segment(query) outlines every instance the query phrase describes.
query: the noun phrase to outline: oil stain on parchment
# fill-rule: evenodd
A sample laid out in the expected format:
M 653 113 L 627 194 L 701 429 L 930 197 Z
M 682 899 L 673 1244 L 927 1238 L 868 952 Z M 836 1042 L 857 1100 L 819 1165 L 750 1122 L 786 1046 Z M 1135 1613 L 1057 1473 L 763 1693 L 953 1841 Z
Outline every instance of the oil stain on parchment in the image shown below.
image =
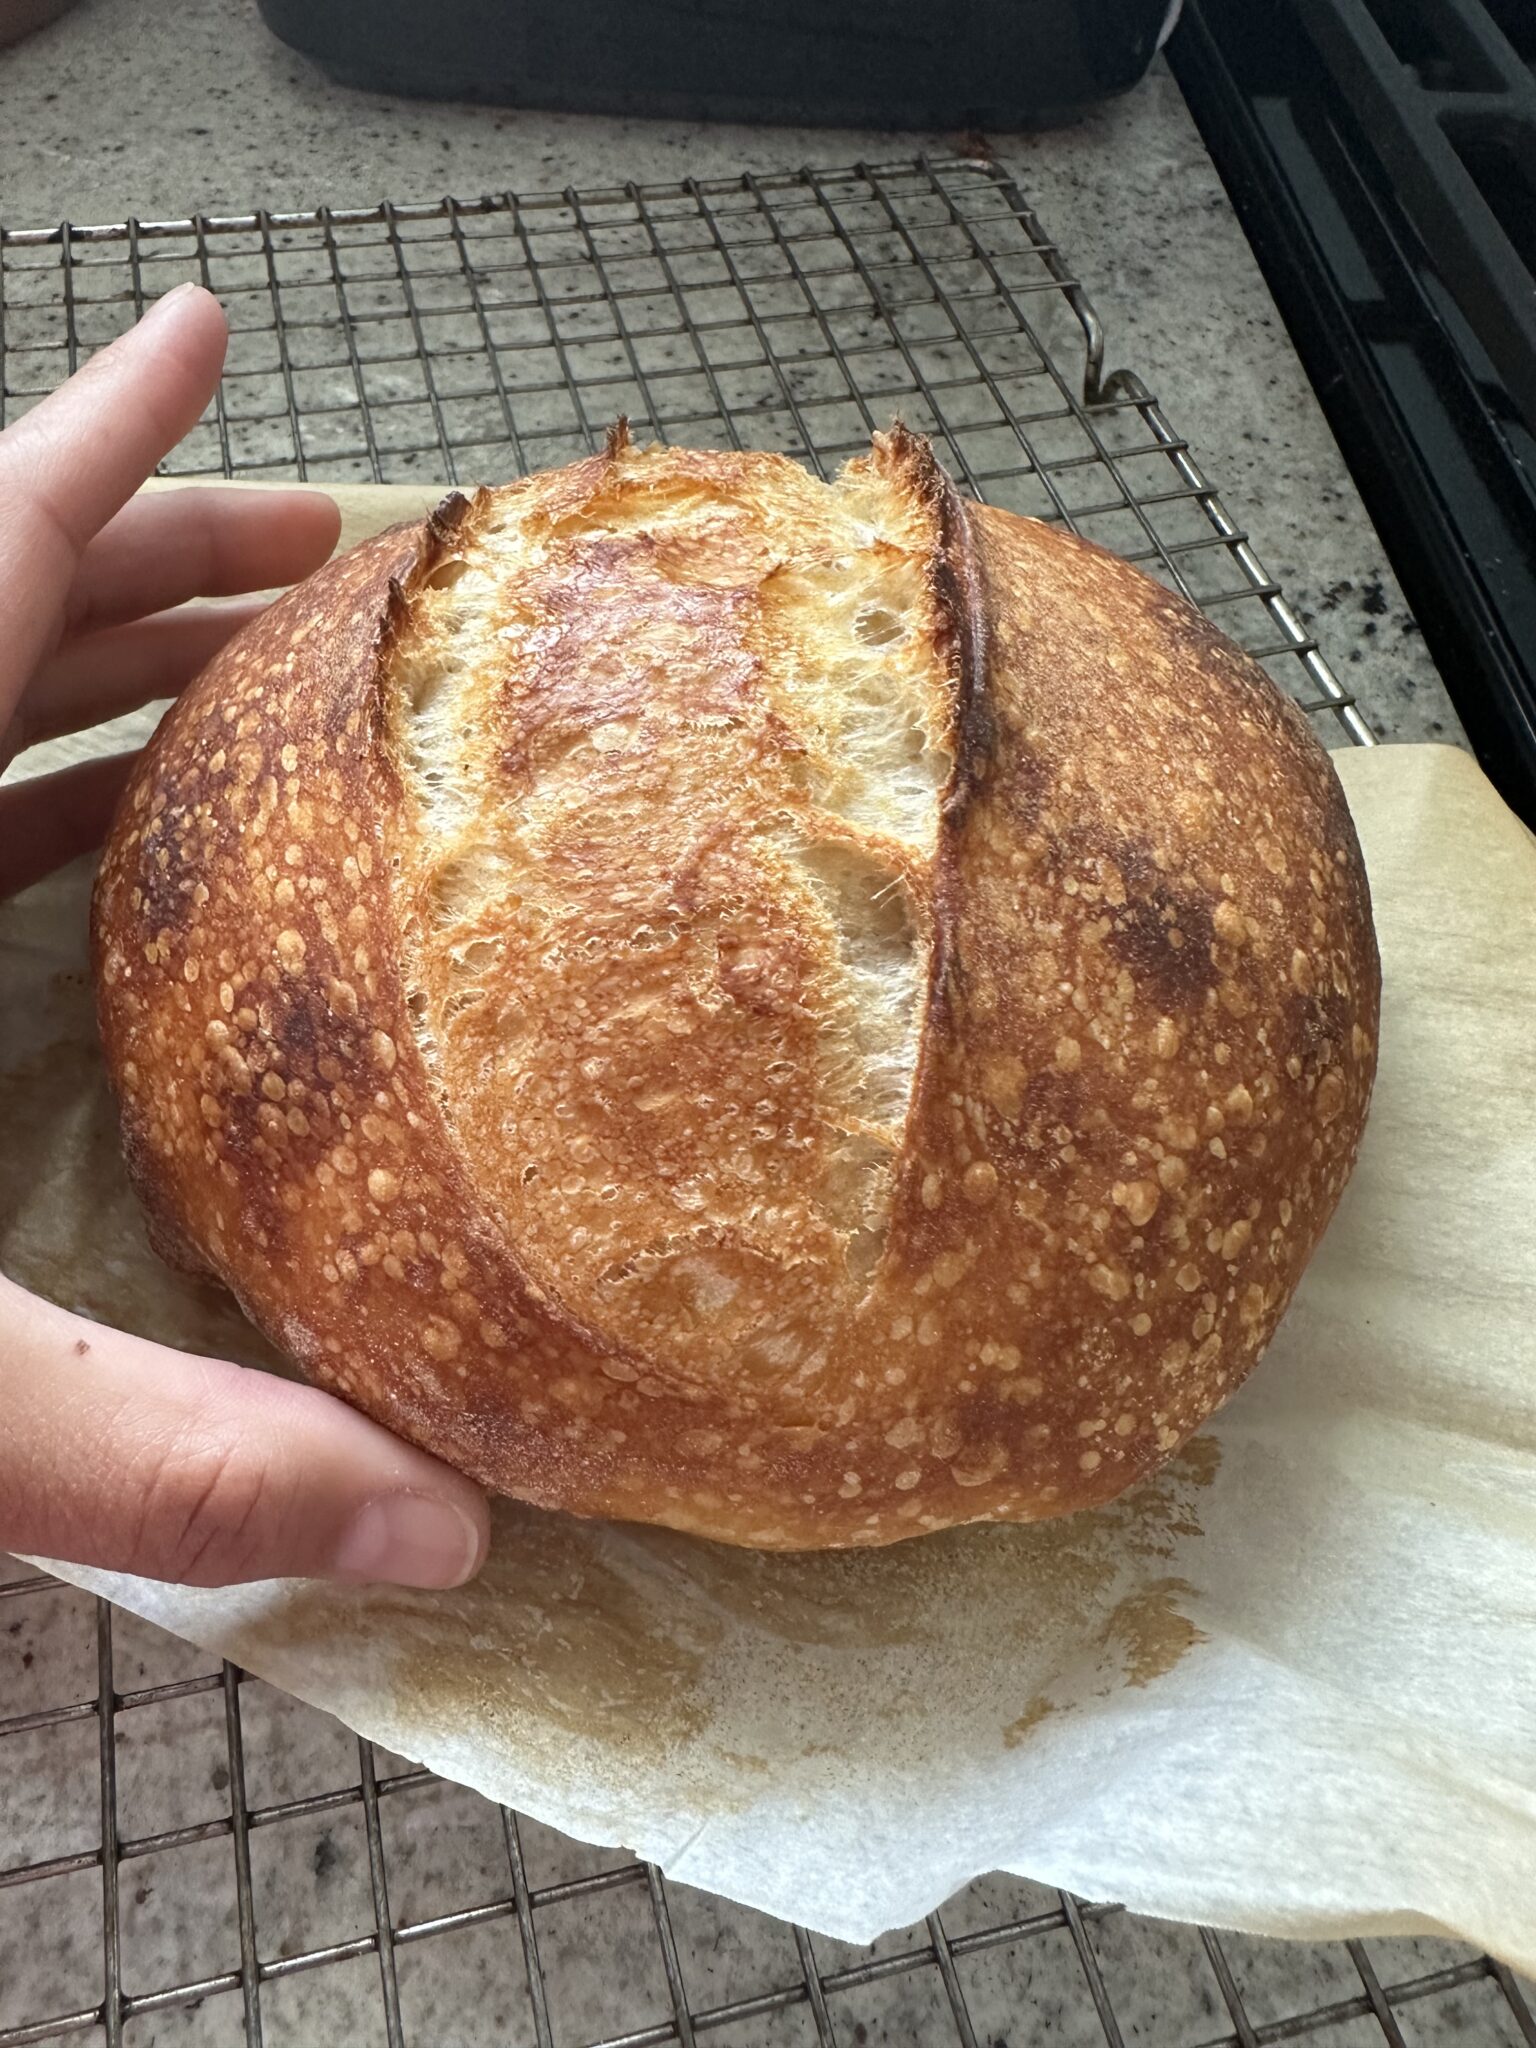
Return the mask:
M 497 1502 L 491 1563 L 475 1585 L 446 1594 L 305 1587 L 288 1611 L 239 1646 L 239 1659 L 259 1672 L 276 1657 L 290 1686 L 294 1663 L 334 1671 L 376 1658 L 391 1694 L 390 1747 L 441 1757 L 446 1739 L 482 1758 L 517 1760 L 518 1784 L 558 1785 L 569 1800 L 600 1784 L 639 1816 L 681 1806 L 697 1816 L 743 1812 L 764 1798 L 814 1801 L 858 1786 L 873 1801 L 921 1771 L 927 1783 L 962 1777 L 1051 1719 L 1125 1688 L 1144 1689 L 1204 1639 L 1184 1610 L 1200 1538 L 1197 1501 L 1219 1454 L 1202 1441 L 1136 1493 L 1097 1511 L 1034 1527 L 961 1529 L 881 1551 L 786 1555 L 738 1551 L 669 1532 L 590 1522 Z
M 1085 1661 L 1058 1679 L 1059 1698 L 1044 1692 L 1036 1694 L 1022 1714 L 1003 1728 L 1003 1748 L 1015 1749 L 1048 1720 L 1071 1712 L 1074 1707 L 1107 1699 L 1120 1689 L 1142 1689 L 1173 1670 L 1188 1652 L 1209 1638 L 1184 1610 L 1184 1604 L 1198 1596 L 1186 1578 L 1156 1578 L 1125 1597 L 1111 1611 Z
M 640 1636 L 685 1634 L 694 1650 L 706 1710 L 696 1735 L 702 1749 L 753 1767 L 739 1783 L 743 1798 L 757 1796 L 756 1779 L 846 1773 L 854 1759 L 871 1780 L 923 1770 L 931 1779 L 967 1768 L 976 1755 L 996 1751 L 1002 1730 L 1019 1718 L 1019 1701 L 1049 1695 L 1058 1712 L 1123 1685 L 1144 1688 L 1204 1639 L 1185 1613 L 1201 1535 L 1198 1502 L 1220 1459 L 1215 1441 L 1199 1439 L 1135 1493 L 1089 1513 L 1030 1526 L 963 1528 L 878 1551 L 788 1555 L 742 1552 L 659 1531 L 607 1530 L 591 1539 L 615 1565 L 626 1597 L 651 1609 Z

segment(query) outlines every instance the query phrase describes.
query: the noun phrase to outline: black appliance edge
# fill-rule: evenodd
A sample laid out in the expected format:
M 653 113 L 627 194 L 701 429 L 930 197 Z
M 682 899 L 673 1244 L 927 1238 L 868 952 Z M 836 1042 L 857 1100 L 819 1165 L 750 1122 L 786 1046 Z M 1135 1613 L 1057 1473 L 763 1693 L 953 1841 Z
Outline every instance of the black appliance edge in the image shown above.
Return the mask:
M 1511 807 L 1536 825 L 1536 498 L 1504 433 L 1512 422 L 1490 417 L 1486 384 L 1468 366 L 1451 307 L 1425 293 L 1424 277 L 1432 268 L 1368 160 L 1368 144 L 1350 136 L 1347 109 L 1326 115 L 1327 87 L 1291 9 L 1233 9 L 1220 0 L 1191 0 L 1168 50 L 1171 64 L 1480 762 Z

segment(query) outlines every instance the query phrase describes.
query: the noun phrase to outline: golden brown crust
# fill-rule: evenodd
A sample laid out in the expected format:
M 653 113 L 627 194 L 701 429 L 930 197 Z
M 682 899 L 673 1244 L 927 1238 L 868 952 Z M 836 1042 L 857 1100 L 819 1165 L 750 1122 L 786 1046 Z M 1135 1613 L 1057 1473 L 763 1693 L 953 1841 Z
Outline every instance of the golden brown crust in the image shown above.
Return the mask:
M 216 1274 L 314 1378 L 494 1486 L 546 1505 L 665 1522 L 733 1541 L 790 1546 L 880 1542 L 961 1520 L 1035 1518 L 1107 1498 L 1168 1456 L 1250 1369 L 1283 1311 L 1354 1161 L 1373 1069 L 1379 982 L 1364 873 L 1337 779 L 1298 712 L 1194 610 L 1104 551 L 1001 511 L 963 506 L 922 442 L 883 436 L 838 497 L 777 457 L 633 449 L 617 434 L 604 454 L 376 537 L 293 591 L 219 656 L 164 724 L 127 794 L 97 885 L 96 940 L 102 1026 L 132 1170 L 159 1246 Z M 886 814 L 834 701 L 864 672 L 836 602 L 853 577 L 878 577 L 906 609 L 883 660 L 918 735 L 913 788 L 933 795 Z M 875 992 L 912 972 L 913 1031 L 882 1040 Z M 901 913 L 883 926 L 849 876 Z

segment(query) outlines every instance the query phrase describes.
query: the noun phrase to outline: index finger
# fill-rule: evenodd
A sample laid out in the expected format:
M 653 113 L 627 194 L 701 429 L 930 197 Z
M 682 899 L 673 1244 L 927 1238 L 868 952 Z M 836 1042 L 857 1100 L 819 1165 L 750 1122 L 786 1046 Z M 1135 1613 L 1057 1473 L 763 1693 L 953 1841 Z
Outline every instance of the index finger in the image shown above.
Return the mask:
M 75 376 L 0 435 L 0 558 L 6 583 L 0 589 L 0 720 L 9 713 L 28 676 L 56 639 L 81 551 L 197 420 L 217 384 L 228 336 L 224 316 L 212 294 L 189 284 L 160 299 L 134 328 L 94 356 Z

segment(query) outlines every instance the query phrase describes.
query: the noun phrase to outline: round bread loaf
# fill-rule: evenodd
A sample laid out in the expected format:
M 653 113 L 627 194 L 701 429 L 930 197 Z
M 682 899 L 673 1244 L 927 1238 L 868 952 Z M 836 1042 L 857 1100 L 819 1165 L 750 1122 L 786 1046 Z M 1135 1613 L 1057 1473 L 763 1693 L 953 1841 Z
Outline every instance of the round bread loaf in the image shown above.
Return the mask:
M 100 1018 L 131 1170 L 163 1253 L 219 1280 L 310 1377 L 496 1489 L 563 1510 L 651 1521 L 764 1548 L 876 1544 L 961 1522 L 1049 1517 L 1109 1498 L 1168 1457 L 1253 1367 L 1352 1169 L 1373 1075 L 1379 983 L 1366 880 L 1348 813 L 1324 750 L 1266 675 L 1190 606 L 1110 554 L 1043 525 L 960 500 L 923 441 L 895 429 L 828 487 L 782 457 L 629 446 L 442 507 L 331 562 L 232 641 L 168 716 L 132 780 L 103 861 L 95 906 Z

